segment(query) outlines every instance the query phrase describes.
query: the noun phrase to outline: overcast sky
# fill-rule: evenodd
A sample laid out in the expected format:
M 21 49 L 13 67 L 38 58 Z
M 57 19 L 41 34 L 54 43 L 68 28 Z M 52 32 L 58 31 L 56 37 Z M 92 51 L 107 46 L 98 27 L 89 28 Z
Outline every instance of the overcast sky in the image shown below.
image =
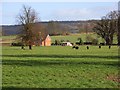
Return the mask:
M 48 21 L 52 20 L 63 21 L 70 20 L 68 21 L 75 20 L 86 20 L 95 19 L 99 19 L 103 16 L 107 14 L 107 13 L 111 11 L 119 9 L 118 8 L 118 2 L 28 2 L 30 3 L 26 2 L 2 2 L 2 13 L 0 13 L 0 16 L 2 16 L 2 23 L 1 21 L 0 25 L 12 25 L 16 24 L 16 17 L 22 8 L 23 5 L 31 6 L 34 10 L 35 9 L 39 16 L 42 22 L 43 21 Z

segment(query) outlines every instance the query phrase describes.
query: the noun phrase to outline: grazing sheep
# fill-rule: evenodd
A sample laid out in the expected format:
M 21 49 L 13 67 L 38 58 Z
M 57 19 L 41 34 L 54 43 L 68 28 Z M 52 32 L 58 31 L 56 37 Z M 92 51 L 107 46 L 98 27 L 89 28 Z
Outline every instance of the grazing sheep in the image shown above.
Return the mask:
M 101 48 L 101 46 L 98 47 Z
M 79 49 L 79 47 L 77 46 L 73 46 L 72 49 Z
M 77 47 L 76 45 L 76 49 L 79 49 L 78 45 Z
M 111 47 L 112 46 L 109 46 L 109 50 Z
M 87 49 L 89 49 L 89 46 L 87 46 Z
M 72 49 L 76 48 L 76 46 L 73 46 Z

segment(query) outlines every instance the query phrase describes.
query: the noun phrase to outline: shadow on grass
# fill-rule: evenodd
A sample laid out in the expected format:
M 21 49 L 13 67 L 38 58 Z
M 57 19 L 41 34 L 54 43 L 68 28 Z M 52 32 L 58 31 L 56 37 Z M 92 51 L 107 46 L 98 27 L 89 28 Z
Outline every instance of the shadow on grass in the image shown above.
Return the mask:
M 21 57 L 25 58 L 29 57 L 38 58 L 97 58 L 110 59 L 116 59 L 120 58 L 119 56 L 107 56 L 93 55 L 31 55 L 25 54 L 27 55 L 2 55 L 2 57 L 15 57 L 20 58 Z
M 102 90 L 106 90 L 106 88 L 48 88 L 46 87 L 46 88 L 17 88 L 17 87 L 2 87 L 2 90 L 101 90 L 102 89 Z M 107 88 L 107 90 L 113 90 L 113 88 Z M 115 90 L 119 90 L 119 88 L 114 88 Z
M 21 60 L 14 60 L 14 56 L 16 58 L 22 58 L 20 57 L 24 58 L 28 58 L 28 57 L 30 58 L 31 56 L 31 59 L 34 58 L 51 58 L 49 59 L 62 58 L 60 59 L 65 58 L 83 58 L 88 59 L 86 58 L 96 59 L 100 58 L 105 59 L 118 59 L 118 56 L 104 56 L 88 55 L 1 55 L 4 57 L 13 58 L 13 60 L 3 60 L 2 63 L 4 65 L 17 65 L 30 66 L 34 66 L 49 65 L 61 65 L 66 64 L 70 65 L 68 64 L 72 65 L 70 64 L 75 65 L 73 64 L 78 65 L 82 64 L 95 65 L 110 65 L 115 66 L 119 64 L 118 62 L 113 60 L 114 61 L 87 61 L 89 60 L 85 61 L 78 61 L 74 60 L 76 61 L 72 60 L 73 61 L 67 60 L 30 60 L 30 59 L 28 60 L 23 60 L 25 59 Z
M 2 65 L 11 65 L 26 66 L 39 66 L 54 65 L 106 65 L 118 67 L 119 66 L 119 62 L 115 61 L 78 61 L 74 60 L 76 61 L 72 60 L 73 61 L 69 60 L 3 60 L 2 63 Z
M 2 63 L 2 65 L 13 65 L 28 66 L 40 66 L 44 65 L 42 66 L 49 65 L 86 65 L 84 64 L 89 65 L 105 65 L 118 66 L 118 62 L 110 61 L 105 61 L 99 62 L 101 61 L 97 62 L 95 62 L 91 61 L 93 62 L 88 61 L 90 62 L 86 61 L 75 62 L 71 61 L 73 62 L 69 61 L 59 61 L 61 60 L 56 61 L 52 60 L 54 61 L 50 60 L 52 61 L 45 61 L 31 60 L 3 60 Z

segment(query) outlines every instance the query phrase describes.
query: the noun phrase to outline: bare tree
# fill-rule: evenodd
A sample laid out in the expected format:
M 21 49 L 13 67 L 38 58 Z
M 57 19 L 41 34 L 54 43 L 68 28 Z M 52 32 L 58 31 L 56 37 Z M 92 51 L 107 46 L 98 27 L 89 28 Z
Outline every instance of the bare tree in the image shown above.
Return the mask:
M 120 2 L 119 0 L 118 7 L 118 44 L 120 47 Z
M 24 5 L 22 11 L 21 10 L 20 14 L 18 14 L 17 18 L 17 22 L 21 25 L 22 25 L 21 31 L 22 31 L 20 35 L 19 36 L 21 39 L 22 43 L 28 45 L 30 50 L 31 48 L 32 50 L 32 44 L 34 40 L 35 34 L 34 35 L 33 31 L 34 33 L 33 28 L 34 27 L 36 22 L 38 22 L 39 19 L 38 19 L 36 11 L 30 7 L 28 7 Z
M 48 34 L 47 28 L 41 23 L 39 22 L 40 23 L 36 23 L 32 29 L 34 35 L 33 39 L 34 37 L 34 39 L 33 43 L 38 46 L 40 46 L 41 45 L 43 40 L 45 39 Z
M 113 37 L 115 32 L 119 33 L 117 32 L 118 26 L 117 22 L 118 24 L 118 12 L 116 11 L 110 11 L 112 12 L 108 13 L 107 18 L 111 21 L 109 23 L 110 37 L 110 42 L 112 45 L 113 41 Z
M 107 16 L 102 17 L 102 19 L 96 23 L 95 27 L 93 28 L 93 32 L 94 31 L 105 40 L 107 45 L 109 45 L 113 43 L 113 37 L 115 33 L 116 31 L 117 33 L 117 25 L 118 21 L 117 23 L 118 17 L 118 12 L 114 11 L 111 11 L 111 12 L 106 15 Z
M 120 16 L 119 14 L 118 21 L 118 44 L 120 47 Z

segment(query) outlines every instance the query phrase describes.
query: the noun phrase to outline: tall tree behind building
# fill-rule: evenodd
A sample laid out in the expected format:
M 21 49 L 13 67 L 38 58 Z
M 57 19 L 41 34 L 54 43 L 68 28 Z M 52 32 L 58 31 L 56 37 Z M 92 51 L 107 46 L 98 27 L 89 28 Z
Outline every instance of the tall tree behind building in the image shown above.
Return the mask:
M 120 47 L 120 0 L 118 3 L 118 44 Z

